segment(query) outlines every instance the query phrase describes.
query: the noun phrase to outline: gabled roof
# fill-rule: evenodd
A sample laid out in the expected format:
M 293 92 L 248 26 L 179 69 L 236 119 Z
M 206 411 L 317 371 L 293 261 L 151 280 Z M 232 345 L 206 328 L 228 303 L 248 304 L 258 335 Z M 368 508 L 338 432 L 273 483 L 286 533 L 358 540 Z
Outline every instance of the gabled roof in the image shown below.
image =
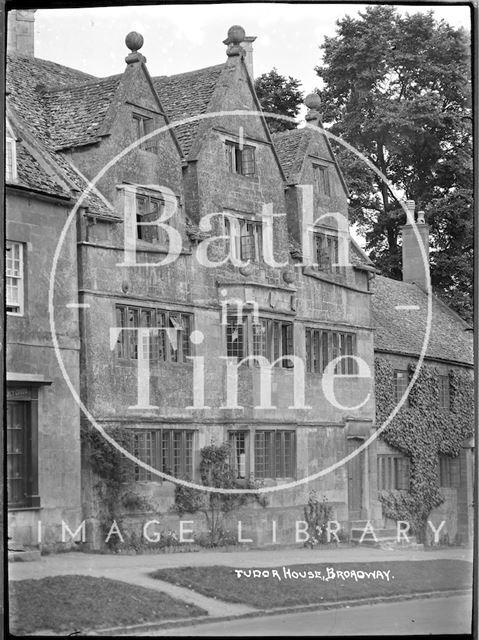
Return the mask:
M 51 195 L 75 198 L 87 189 L 88 181 L 79 176 L 70 164 L 60 153 L 56 153 L 48 144 L 48 136 L 43 140 L 33 132 L 18 115 L 11 105 L 7 105 L 8 118 L 17 139 L 17 181 L 10 183 L 10 187 L 16 185 Z M 120 220 L 113 212 L 112 207 L 93 190 L 86 195 L 81 206 L 88 208 L 90 213 Z
M 68 195 L 72 197 L 84 192 L 88 185 L 87 181 L 81 177 L 57 150 L 58 137 L 71 134 L 79 135 L 81 118 L 84 117 L 87 101 L 92 102 L 92 93 L 88 91 L 88 87 L 98 87 L 102 90 L 110 90 L 115 77 L 99 80 L 88 74 L 48 61 L 15 53 L 9 53 L 7 57 L 7 85 L 8 99 L 7 110 L 16 134 L 22 141 L 17 146 L 18 161 L 17 165 L 18 185 L 56 195 Z M 82 203 L 91 213 L 116 218 L 111 209 L 95 191 L 91 191 Z M 48 100 L 50 95 L 56 103 L 53 116 Z M 78 119 L 72 114 L 76 109 L 79 113 Z M 93 126 L 89 130 L 91 135 L 96 130 Z M 75 101 L 77 97 L 80 101 L 80 109 Z M 98 102 L 93 101 L 94 106 L 98 106 Z M 61 109 L 65 109 L 65 113 L 60 113 Z
M 47 125 L 51 133 L 52 142 L 57 149 L 79 146 L 97 142 L 103 121 L 120 82 L 121 75 L 115 75 L 107 78 L 90 81 L 81 85 L 71 86 L 43 92 L 44 108 Z
M 281 132 L 272 133 L 273 142 L 288 182 L 295 182 L 301 171 L 303 163 L 312 134 L 311 130 L 305 127 L 300 129 L 294 129 Z
M 17 180 L 9 184 L 16 185 L 51 195 L 67 198 L 71 198 L 71 192 L 62 185 L 60 181 L 56 180 L 54 176 L 46 171 L 39 163 L 32 153 L 22 143 L 16 144 L 17 172 Z
M 357 242 L 351 234 L 350 236 L 350 263 L 356 266 L 365 265 L 371 267 L 371 270 L 377 270 L 374 268 L 374 264 L 367 254 Z
M 218 65 L 180 74 L 169 76 L 161 76 L 152 78 L 153 84 L 168 117 L 171 122 L 202 114 L 206 112 L 221 73 L 224 68 L 224 64 Z M 175 127 L 174 130 L 185 156 L 187 158 L 198 129 L 199 121 L 189 123 Z
M 313 122 L 300 129 L 293 129 L 272 134 L 272 138 L 285 174 L 286 174 L 288 184 L 296 184 L 300 182 L 303 164 L 307 154 L 309 144 L 315 132 L 319 131 L 321 136 L 323 136 L 331 157 L 331 160 L 336 168 L 342 185 L 346 194 L 348 194 L 348 189 L 341 170 L 336 160 L 336 158 L 328 137 L 322 129 L 322 124 L 318 118 L 317 125 Z
M 41 93 L 47 88 L 57 88 L 86 83 L 94 79 L 91 75 L 48 61 L 15 53 L 7 54 L 6 87 L 9 100 L 18 114 L 28 125 L 33 134 L 41 139 L 49 139 L 50 135 L 44 110 L 44 102 Z
M 428 295 L 416 285 L 394 280 L 381 276 L 376 276 L 371 283 L 373 324 L 375 328 L 375 350 L 418 357 L 420 355 L 426 331 Z M 431 326 L 426 356 L 433 359 L 443 360 L 464 365 L 473 365 L 473 339 L 469 326 L 454 311 L 433 295 Z M 407 310 L 400 307 L 414 307 Z

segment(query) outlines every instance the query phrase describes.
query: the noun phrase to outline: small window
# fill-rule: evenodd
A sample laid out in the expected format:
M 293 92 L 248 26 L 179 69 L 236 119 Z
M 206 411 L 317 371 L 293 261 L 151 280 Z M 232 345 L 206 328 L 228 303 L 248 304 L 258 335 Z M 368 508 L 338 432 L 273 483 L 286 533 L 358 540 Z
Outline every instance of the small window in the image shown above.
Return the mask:
M 164 429 L 151 431 L 139 431 L 133 433 L 133 454 L 141 461 L 158 470 L 178 478 L 193 478 L 193 454 L 194 432 L 189 430 Z M 135 465 L 134 472 L 134 481 L 159 481 L 160 477 L 145 469 L 139 465 Z
M 339 263 L 339 237 L 333 232 L 317 232 L 313 233 L 315 261 L 319 270 L 325 272 L 338 274 L 342 273 L 342 269 Z
M 8 313 L 19 315 L 23 315 L 24 311 L 24 247 L 23 243 L 7 241 L 6 244 L 6 309 Z
M 458 488 L 460 484 L 460 480 L 459 457 L 453 458 L 451 456 L 443 455 L 439 455 L 439 481 L 441 487 L 450 488 Z
M 259 479 L 270 478 L 274 479 L 281 478 L 291 478 L 296 476 L 296 435 L 295 431 L 266 430 L 262 431 L 255 431 L 255 448 L 254 452 L 255 468 L 254 473 L 255 477 Z
M 233 173 L 242 174 L 240 175 L 251 177 L 255 175 L 255 150 L 254 146 L 242 145 L 236 142 L 226 141 L 226 158 L 228 170 Z
M 7 183 L 15 182 L 17 179 L 16 147 L 16 142 L 14 138 L 7 135 L 5 145 L 5 179 Z
M 314 180 L 316 189 L 318 193 L 322 195 L 331 196 L 329 169 L 327 166 L 314 165 Z
M 378 490 L 409 490 L 409 457 L 401 455 L 377 455 L 378 475 Z
M 439 375 L 439 386 L 438 390 L 439 398 L 439 406 L 441 409 L 448 410 L 450 409 L 450 383 L 448 375 Z
M 305 332 L 306 346 L 306 371 L 314 373 L 322 373 L 330 362 L 337 357 L 342 357 L 341 361 L 335 366 L 335 375 L 357 375 L 357 364 L 354 358 L 349 356 L 357 356 L 356 335 L 351 333 L 339 332 L 310 328 L 306 328 Z
M 243 261 L 260 262 L 262 259 L 262 222 L 254 220 L 240 218 L 235 216 L 231 221 L 229 216 L 225 215 L 224 220 L 225 233 L 230 239 L 230 249 L 231 253 L 235 258 Z
M 229 315 L 228 314 L 226 328 L 226 336 L 227 356 L 232 357 L 236 357 L 240 359 L 244 358 L 246 354 L 246 346 L 245 342 L 246 332 L 246 317 L 240 317 L 239 319 L 237 314 Z
M 137 239 L 153 243 L 159 242 L 158 226 L 151 224 L 161 216 L 163 211 L 164 202 L 160 199 L 144 195 L 136 195 L 136 203 Z
M 155 130 L 155 122 L 153 118 L 136 114 L 134 114 L 133 119 L 135 126 L 136 139 L 140 139 Z M 157 153 L 157 139 L 155 135 L 149 139 L 145 140 L 139 145 L 140 149 L 154 153 Z
M 400 402 L 408 386 L 409 382 L 409 376 L 407 370 L 394 370 L 394 398 L 396 403 Z M 409 404 L 409 396 L 405 401 L 403 406 L 408 408 Z
M 247 461 L 248 451 L 249 433 L 245 431 L 233 431 L 228 433 L 228 440 L 231 448 L 230 459 L 230 465 L 234 472 L 235 477 L 238 479 L 244 479 L 249 475 L 248 470 L 248 459 Z
M 262 356 L 268 359 L 270 363 L 281 357 L 289 355 L 294 355 L 293 336 L 293 323 L 273 319 L 259 318 L 258 323 L 252 322 L 253 350 L 252 355 Z M 285 368 L 293 368 L 293 362 L 289 359 L 285 358 L 275 365 Z

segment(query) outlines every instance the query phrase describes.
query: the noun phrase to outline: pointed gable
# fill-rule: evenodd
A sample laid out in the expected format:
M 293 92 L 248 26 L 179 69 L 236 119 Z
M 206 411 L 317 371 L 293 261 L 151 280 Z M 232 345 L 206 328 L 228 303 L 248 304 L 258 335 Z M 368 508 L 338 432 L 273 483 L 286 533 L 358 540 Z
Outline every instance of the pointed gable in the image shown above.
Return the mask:
M 320 142 L 322 149 L 322 159 L 332 163 L 337 171 L 340 182 L 347 196 L 349 192 L 345 180 L 329 141 L 328 137 L 323 133 L 313 127 L 307 125 L 299 129 L 294 129 L 282 132 L 277 132 L 272 134 L 273 141 L 284 171 L 287 177 L 287 184 L 298 184 L 301 180 L 302 173 L 305 159 L 310 153 L 313 157 L 316 156 L 314 147 Z

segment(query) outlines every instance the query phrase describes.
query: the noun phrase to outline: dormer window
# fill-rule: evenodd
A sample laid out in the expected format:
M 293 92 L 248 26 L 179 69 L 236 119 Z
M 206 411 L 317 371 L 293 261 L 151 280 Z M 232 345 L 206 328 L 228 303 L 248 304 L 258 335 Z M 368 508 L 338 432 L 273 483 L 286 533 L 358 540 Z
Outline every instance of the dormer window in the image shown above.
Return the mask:
M 16 181 L 17 177 L 16 156 L 16 143 L 15 139 L 11 134 L 10 136 L 7 128 L 6 144 L 5 149 L 5 179 L 7 183 Z
M 233 173 L 236 173 L 245 176 L 251 177 L 255 175 L 255 148 L 252 146 L 244 145 L 236 142 L 226 141 L 226 157 L 228 170 Z
M 315 188 L 318 194 L 327 196 L 331 196 L 331 192 L 329 170 L 328 166 L 320 165 L 313 165 L 314 175 Z
M 155 130 L 155 123 L 153 118 L 137 114 L 133 114 L 133 119 L 135 126 L 136 139 L 140 139 Z M 155 136 L 142 142 L 139 146 L 139 148 L 153 153 L 157 153 L 157 140 Z

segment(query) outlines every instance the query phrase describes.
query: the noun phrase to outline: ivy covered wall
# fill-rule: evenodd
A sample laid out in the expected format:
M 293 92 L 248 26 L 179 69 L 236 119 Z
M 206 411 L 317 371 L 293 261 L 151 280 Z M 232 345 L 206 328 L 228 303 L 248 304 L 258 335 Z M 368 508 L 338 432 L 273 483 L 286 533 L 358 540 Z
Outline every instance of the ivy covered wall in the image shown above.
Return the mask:
M 410 522 L 412 531 L 420 541 L 425 542 L 428 517 L 432 510 L 445 500 L 440 490 L 439 467 L 438 455 L 459 456 L 462 442 L 474 434 L 474 399 L 472 371 L 461 367 L 445 367 L 441 364 L 423 363 L 416 381 L 409 394 L 408 406 L 404 405 L 380 436 L 388 444 L 405 454 L 410 459 L 410 476 L 409 491 L 382 491 L 379 496 L 385 517 Z M 379 428 L 395 407 L 394 378 L 394 368 L 405 368 L 394 363 L 394 356 L 381 355 L 375 359 L 377 423 Z M 439 376 L 447 371 L 450 383 L 450 410 L 439 408 Z M 407 368 L 411 379 L 417 363 L 409 361 Z

